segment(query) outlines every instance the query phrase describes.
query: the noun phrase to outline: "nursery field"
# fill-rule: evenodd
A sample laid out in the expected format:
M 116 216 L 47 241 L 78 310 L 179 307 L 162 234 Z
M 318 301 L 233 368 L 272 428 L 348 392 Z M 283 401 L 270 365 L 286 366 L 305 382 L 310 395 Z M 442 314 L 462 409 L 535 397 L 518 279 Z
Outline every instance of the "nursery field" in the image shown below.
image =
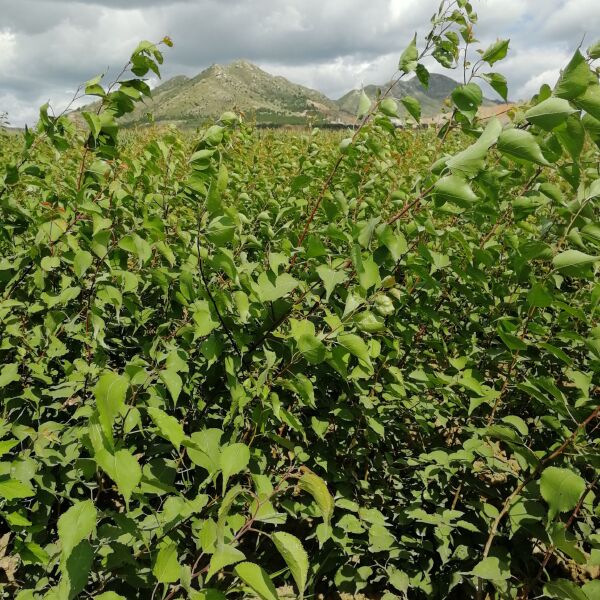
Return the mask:
M 22 600 L 121 599 L 327 598 L 350 593 L 385 599 L 600 599 L 599 469 L 600 465 L 600 282 L 600 86 L 596 67 L 600 45 L 577 51 L 556 84 L 508 113 L 509 122 L 477 118 L 484 80 L 506 98 L 496 65 L 506 54 L 509 42 L 500 40 L 469 62 L 463 44 L 476 45 L 469 3 L 443 2 L 428 38 L 411 42 L 401 55 L 397 79 L 413 73 L 426 82 L 425 56 L 459 70 L 464 83 L 452 93 L 445 126 L 425 129 L 397 128 L 395 99 L 362 97 L 355 127 L 345 131 L 257 129 L 232 112 L 194 133 L 161 126 L 119 130 L 119 120 L 150 92 L 143 78 L 162 64 L 161 45 L 141 43 L 119 81 L 90 80 L 84 91 L 99 100 L 80 122 L 42 106 L 38 127 L 20 134 L 0 132 L 0 597 Z M 401 102 L 417 122 L 418 105 L 410 97 Z

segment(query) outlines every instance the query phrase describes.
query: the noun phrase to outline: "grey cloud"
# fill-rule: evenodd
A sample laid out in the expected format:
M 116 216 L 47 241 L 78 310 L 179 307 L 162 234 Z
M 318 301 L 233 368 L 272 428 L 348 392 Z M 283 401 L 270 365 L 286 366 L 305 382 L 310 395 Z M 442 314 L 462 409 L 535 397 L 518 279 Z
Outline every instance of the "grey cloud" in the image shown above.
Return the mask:
M 426 30 L 430 14 L 437 8 L 437 0 L 224 0 L 0 0 L 0 109 L 30 120 L 34 118 L 36 104 L 50 98 L 64 103 L 68 92 L 87 79 L 111 66 L 111 72 L 117 71 L 140 39 L 157 40 L 169 34 L 176 46 L 165 51 L 164 77 L 181 73 L 192 75 L 214 62 L 226 62 L 239 58 L 247 58 L 272 71 L 336 97 L 357 85 L 382 82 L 393 73 L 399 53 L 415 31 L 422 35 Z M 531 91 L 540 75 L 554 77 L 584 34 L 600 31 L 600 2 L 592 0 L 474 0 L 474 6 L 481 16 L 476 31 L 483 44 L 490 43 L 498 36 L 511 38 L 511 57 L 497 67 L 508 77 L 512 96 L 519 97 Z

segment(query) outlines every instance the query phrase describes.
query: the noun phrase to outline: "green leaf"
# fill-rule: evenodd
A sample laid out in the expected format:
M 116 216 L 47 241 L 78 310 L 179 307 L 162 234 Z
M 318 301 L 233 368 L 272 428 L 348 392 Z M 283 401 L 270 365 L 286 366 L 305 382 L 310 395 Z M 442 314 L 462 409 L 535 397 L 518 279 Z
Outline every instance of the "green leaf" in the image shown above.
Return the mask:
M 559 600 L 591 600 L 578 585 L 565 579 L 558 579 L 553 581 L 547 582 L 544 586 L 543 591 L 545 596 Z
M 343 283 L 347 280 L 347 274 L 342 270 L 334 270 L 325 265 L 321 265 L 317 268 L 317 272 L 324 284 L 326 293 L 325 299 L 328 301 L 336 286 Z
M 6 440 L 0 441 L 0 457 L 9 452 L 16 446 L 19 444 L 19 440 L 13 439 L 9 439 L 11 440 Z
M 466 117 L 471 120 L 475 117 L 480 106 L 483 100 L 483 94 L 481 89 L 477 84 L 471 83 L 459 85 L 452 91 L 451 96 L 454 103 L 458 110 Z
M 531 123 L 549 131 L 564 123 L 570 115 L 577 111 L 570 104 L 567 100 L 559 98 L 549 98 L 529 109 L 525 114 L 525 118 Z
M 586 91 L 589 86 L 597 81 L 585 59 L 585 58 L 578 49 L 571 60 L 562 72 L 553 92 L 555 96 L 569 100 L 575 99 Z
M 298 588 L 299 594 L 299 600 L 303 599 L 307 581 L 309 564 L 308 556 L 300 540 L 291 534 L 284 532 L 276 532 L 271 535 L 272 540 L 288 566 Z
M 129 503 L 132 493 L 139 484 L 142 477 L 142 471 L 137 460 L 128 450 L 124 449 L 118 450 L 114 455 L 104 449 L 100 449 L 95 455 L 95 459 L 97 463 L 116 484 L 119 491 L 124 497 L 127 504 Z
M 600 84 L 596 84 L 590 86 L 583 95 L 577 97 L 574 102 L 577 106 L 585 111 L 595 119 L 600 120 Z
M 291 334 L 297 345 L 299 350 L 307 361 L 312 364 L 317 364 L 325 361 L 326 349 L 322 341 L 316 337 L 314 324 L 309 320 L 299 321 L 294 319 L 290 321 L 291 327 Z
M 587 49 L 587 53 L 590 58 L 594 60 L 600 58 L 600 40 L 598 41 Z
M 245 560 L 245 555 L 239 550 L 230 545 L 224 544 L 218 544 L 215 552 L 211 558 L 209 568 L 206 577 L 206 583 L 210 580 L 214 574 L 218 573 L 223 568 L 240 562 Z
M 155 407 L 148 407 L 148 413 L 154 423 L 159 430 L 160 435 L 171 442 L 176 449 L 179 450 L 181 443 L 186 437 L 182 426 L 176 418 Z
M 492 118 L 478 140 L 473 144 L 457 154 L 446 162 L 446 166 L 456 174 L 460 173 L 466 176 L 474 176 L 485 167 L 485 158 L 491 146 L 496 143 L 503 127 L 497 118 Z M 462 187 L 462 180 L 459 185 Z
M 553 300 L 553 295 L 549 292 L 545 286 L 539 283 L 535 283 L 532 287 L 527 296 L 527 300 L 530 305 L 542 308 L 545 308 L 552 305 Z
M 562 124 L 554 130 L 554 133 L 562 145 L 569 153 L 574 160 L 577 161 L 584 147 L 585 139 L 585 130 L 582 121 L 579 117 L 579 114 L 573 114 Z
M 504 100 L 506 102 L 508 98 L 508 89 L 506 77 L 499 73 L 489 72 L 491 73 L 487 73 L 481 74 L 481 78 L 485 80 Z
M 172 398 L 174 403 L 176 404 L 182 389 L 183 385 L 182 379 L 176 371 L 172 369 L 167 369 L 160 372 L 159 376 L 162 382 L 164 383 Z M 193 317 L 196 318 L 196 312 Z
M 231 243 L 234 237 L 236 227 L 235 223 L 231 217 L 227 215 L 222 215 L 212 219 L 206 230 L 206 237 L 214 244 L 219 247 L 221 247 Z
M 510 570 L 505 562 L 496 557 L 488 556 L 476 565 L 471 572 L 471 574 L 482 579 L 489 580 L 508 580 L 511 576 Z
M 0 480 L 0 497 L 10 501 L 11 500 L 30 497 L 35 495 L 35 491 L 30 486 L 19 481 L 3 477 Z
M 225 494 L 228 480 L 231 476 L 241 472 L 247 467 L 250 459 L 250 452 L 248 446 L 242 443 L 234 443 L 221 449 L 220 464 L 223 479 L 222 486 L 222 493 Z
M 343 334 L 338 336 L 337 341 L 352 354 L 358 358 L 360 362 L 370 370 L 373 368 L 369 354 L 369 351 L 367 346 L 363 339 L 359 336 L 354 334 Z
M 128 378 L 113 372 L 108 372 L 101 375 L 94 389 L 94 393 L 100 422 L 106 436 L 111 440 L 113 439 L 112 432 L 113 423 L 116 417 L 124 406 L 129 383 Z
M 73 269 L 75 273 L 78 278 L 82 278 L 93 262 L 93 257 L 90 252 L 84 251 L 80 251 L 75 255 L 73 263 Z
M 159 583 L 172 583 L 179 580 L 180 572 L 181 568 L 179 563 L 177 549 L 177 544 L 173 543 L 166 544 L 159 551 L 152 569 L 152 572 Z
M 263 600 L 279 600 L 279 597 L 272 581 L 267 573 L 257 564 L 250 562 L 243 562 L 235 566 L 234 570 L 236 575 L 258 595 Z
M 61 543 L 61 549 L 63 561 L 68 559 L 73 549 L 82 541 L 90 537 L 96 526 L 97 511 L 92 500 L 86 500 L 75 504 L 62 514 L 58 520 L 57 527 L 58 536 Z
M 398 107 L 397 103 L 394 99 L 390 98 L 386 98 L 381 101 L 380 105 L 380 109 L 382 113 L 389 117 L 398 117 Z
M 219 186 L 217 181 L 213 180 L 210 184 L 208 193 L 206 203 L 207 212 L 213 217 L 218 216 L 223 214 L 223 208 L 220 190 L 219 191 Z
M 96 600 L 126 600 L 126 598 L 114 592 L 110 591 L 108 591 L 94 597 L 95 599 Z
M 257 290 L 259 298 L 262 302 L 272 302 L 287 295 L 298 286 L 298 281 L 286 272 L 276 277 L 274 285 L 270 280 L 266 272 L 262 272 L 259 276 Z
M 212 476 L 220 470 L 220 456 L 221 452 L 220 445 L 220 440 L 223 434 L 221 430 L 213 428 L 193 433 L 190 437 L 190 444 L 185 443 L 188 454 L 193 463 L 205 469 Z
M 361 119 L 367 115 L 371 107 L 371 101 L 370 99 L 363 90 L 361 93 L 358 107 L 357 118 Z
M 326 529 L 329 531 L 331 519 L 333 515 L 334 505 L 334 500 L 330 493 L 324 480 L 313 472 L 305 468 L 299 480 L 299 487 L 303 490 L 311 494 L 320 509 Z
M 541 165 L 550 166 L 544 157 L 538 144 L 535 138 L 530 132 L 514 128 L 505 130 L 499 135 L 497 146 L 499 151 L 514 158 L 535 162 Z
M 541 473 L 540 484 L 540 491 L 542 496 L 549 506 L 548 518 L 550 522 L 556 514 L 574 509 L 585 489 L 585 481 L 577 474 L 569 469 L 554 467 L 548 467 Z
M 83 540 L 74 548 L 69 557 L 61 562 L 60 567 L 62 575 L 58 588 L 59 597 L 69 600 L 78 597 L 85 587 L 87 583 L 93 562 L 94 556 L 94 552 L 90 544 L 87 540 Z
M 402 103 L 411 116 L 414 118 L 417 123 L 420 121 L 421 115 L 421 104 L 417 99 L 410 96 L 404 96 L 401 100 Z
M 3 365 L 0 374 L 0 388 L 6 387 L 11 383 L 18 381 L 21 379 L 18 373 L 18 363 L 9 363 Z
M 81 114 L 87 123 L 90 129 L 91 134 L 96 139 L 100 133 L 102 126 L 100 118 L 97 114 L 85 111 L 82 111 Z
M 565 269 L 573 267 L 578 267 L 593 264 L 600 261 L 600 256 L 595 256 L 584 253 L 577 250 L 567 250 L 555 256 L 552 261 L 553 266 L 557 269 Z
M 138 235 L 136 234 L 128 234 L 119 241 L 118 246 L 129 253 L 137 255 L 142 264 L 144 264 L 152 257 L 152 250 L 150 244 Z
M 398 68 L 405 73 L 409 73 L 413 71 L 417 68 L 418 54 L 418 50 L 416 44 L 416 33 L 413 38 L 409 44 L 406 48 L 402 53 L 400 58 Z
M 437 181 L 434 186 L 435 197 L 443 202 L 450 202 L 461 207 L 469 207 L 478 200 L 477 196 L 470 187 L 466 180 L 456 175 L 450 175 L 442 178 Z
M 499 39 L 490 45 L 482 54 L 481 59 L 491 65 L 505 58 L 507 54 L 509 46 L 510 40 L 508 39 L 505 40 Z

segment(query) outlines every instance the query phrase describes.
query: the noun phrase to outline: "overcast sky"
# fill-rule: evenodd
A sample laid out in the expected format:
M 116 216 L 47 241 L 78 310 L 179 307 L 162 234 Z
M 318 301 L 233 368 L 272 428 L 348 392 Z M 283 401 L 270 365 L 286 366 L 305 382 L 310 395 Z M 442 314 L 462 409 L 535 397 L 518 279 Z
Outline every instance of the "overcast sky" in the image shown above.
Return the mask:
M 35 122 L 38 106 L 49 100 L 61 108 L 78 84 L 111 67 L 109 73 L 117 73 L 141 38 L 156 41 L 169 34 L 176 46 L 166 50 L 163 78 L 179 74 L 194 75 L 208 65 L 246 58 L 271 72 L 319 90 L 334 98 L 362 84 L 383 83 L 393 74 L 400 53 L 414 32 L 425 33 L 428 21 L 440 0 L 0 0 L 0 112 L 7 111 L 12 125 Z M 510 98 L 524 98 L 534 93 L 542 82 L 553 83 L 562 67 L 585 35 L 585 48 L 600 35 L 600 0 L 471 0 L 480 18 L 475 32 L 484 45 L 500 37 L 511 37 L 510 56 L 496 67 L 508 77 Z

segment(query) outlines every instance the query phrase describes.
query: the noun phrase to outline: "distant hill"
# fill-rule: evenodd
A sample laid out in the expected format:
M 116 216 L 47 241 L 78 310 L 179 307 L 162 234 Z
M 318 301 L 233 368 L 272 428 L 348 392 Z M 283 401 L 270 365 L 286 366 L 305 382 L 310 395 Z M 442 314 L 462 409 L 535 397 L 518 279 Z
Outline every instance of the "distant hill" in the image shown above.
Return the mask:
M 226 65 L 213 65 L 192 78 L 183 75 L 175 76 L 153 89 L 153 97 L 139 104 L 133 113 L 123 118 L 123 122 L 130 125 L 146 123 L 148 113 L 152 114 L 156 122 L 171 123 L 186 127 L 193 127 L 218 118 L 224 111 L 233 110 L 240 111 L 249 119 L 256 119 L 257 123 L 275 125 L 292 124 L 305 124 L 310 120 L 317 123 L 338 123 L 351 125 L 355 121 L 361 90 L 352 90 L 336 101 L 332 100 L 320 92 L 289 81 L 283 77 L 270 74 L 248 61 L 239 60 Z M 444 101 L 459 83 L 448 77 L 431 73 L 429 86 L 426 90 L 416 78 L 395 83 L 390 94 L 397 99 L 409 95 L 420 101 L 424 118 L 433 117 L 441 113 Z M 379 89 L 386 90 L 387 86 L 367 85 L 364 90 L 370 98 L 375 98 Z M 494 103 L 486 100 L 487 106 Z
M 320 122 L 351 122 L 352 117 L 340 108 L 335 102 L 319 92 L 291 82 L 280 76 L 274 76 L 245 60 L 239 60 L 227 65 L 213 65 L 192 78 L 177 76 L 154 88 L 152 99 L 139 106 L 124 122 L 144 122 L 146 113 L 152 113 L 155 121 L 194 126 L 216 118 L 226 110 L 235 110 L 243 112 L 247 118 L 255 118 L 258 123 L 281 124 L 304 124 L 310 119 Z
M 416 76 L 406 81 L 399 81 L 391 89 L 390 96 L 398 99 L 407 96 L 412 96 L 420 102 L 423 117 L 432 117 L 441 113 L 444 101 L 460 83 L 444 75 L 431 73 L 428 88 L 424 88 Z M 349 92 L 337 100 L 338 105 L 342 110 L 356 115 L 362 90 L 355 89 Z M 384 91 L 388 89 L 389 83 L 379 86 L 370 84 L 364 88 L 365 93 L 372 99 L 376 98 L 378 90 Z

